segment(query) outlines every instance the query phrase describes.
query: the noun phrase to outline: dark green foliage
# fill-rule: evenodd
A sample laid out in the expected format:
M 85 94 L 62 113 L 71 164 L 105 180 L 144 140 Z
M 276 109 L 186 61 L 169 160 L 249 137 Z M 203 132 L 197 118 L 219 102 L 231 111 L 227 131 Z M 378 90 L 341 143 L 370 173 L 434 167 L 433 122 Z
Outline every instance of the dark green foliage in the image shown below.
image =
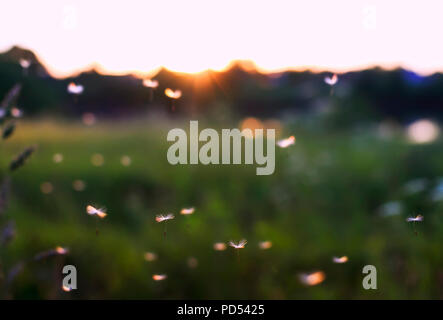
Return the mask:
M 2 215 L 5 211 L 7 207 L 8 203 L 8 198 L 10 187 L 10 180 L 8 177 L 4 177 L 0 184 L 0 215 Z
M 14 174 L 14 190 L 8 212 L 17 222 L 17 236 L 6 255 L 12 268 L 16 262 L 59 245 L 71 249 L 63 263 L 75 265 L 79 271 L 79 290 L 68 295 L 59 291 L 60 283 L 53 280 L 58 274 L 54 266 L 60 257 L 51 257 L 43 263 L 28 264 L 15 279 L 10 291 L 13 298 L 50 298 L 52 292 L 61 292 L 59 298 L 128 298 L 151 299 L 176 298 L 201 299 L 244 298 L 269 299 L 350 299 L 437 298 L 443 296 L 439 278 L 443 246 L 443 202 L 431 200 L 434 190 L 443 174 L 443 149 L 441 141 L 427 145 L 410 145 L 399 136 L 383 140 L 370 128 L 363 127 L 357 131 L 319 131 L 320 124 L 299 119 L 297 123 L 285 123 L 283 136 L 296 135 L 297 143 L 289 148 L 276 150 L 276 172 L 270 176 L 255 176 L 255 166 L 171 166 L 166 159 L 168 128 L 187 128 L 189 123 L 150 122 L 102 124 L 85 130 L 82 125 L 32 122 L 20 125 L 21 143 L 5 145 L 5 152 L 13 154 L 38 137 L 39 151 L 25 167 Z M 362 288 L 362 267 L 368 264 L 376 265 L 378 272 L 378 291 L 367 291 Z M 326 275 L 326 282 L 314 287 L 305 287 L 298 280 L 298 273 L 322 270 Z M 213 243 L 246 238 L 249 244 L 237 254 L 232 248 L 219 252 L 212 250 Z M 107 207 L 108 216 L 100 222 L 100 235 L 96 236 L 96 221 L 85 213 L 87 204 Z M 422 177 L 428 182 L 423 192 L 407 194 L 403 188 L 408 182 Z M 401 213 L 391 216 L 381 216 L 380 207 L 391 200 L 402 203 Z M 165 225 L 155 222 L 155 214 L 175 213 L 176 218 L 167 223 L 167 238 L 163 234 Z M 101 153 L 105 160 L 103 167 L 94 167 L 90 160 L 94 153 Z M 406 217 L 423 214 L 426 219 L 414 227 L 405 221 Z M 339 265 L 332 263 L 332 256 L 348 255 L 349 263 Z M 196 212 L 188 217 L 178 214 L 180 208 L 195 206 Z M 86 185 L 85 191 L 74 191 L 72 182 L 81 178 Z M 51 194 L 43 194 L 39 188 L 45 181 L 54 185 Z M 156 261 L 146 262 L 142 256 L 147 250 L 159 255 Z M 151 279 L 153 273 L 167 273 L 168 279 L 157 283 Z M 258 241 L 272 240 L 273 248 L 260 251 Z M 123 154 L 131 157 L 131 166 L 125 167 L 119 162 Z M 51 159 L 56 152 L 64 155 L 63 162 L 55 164 Z M 187 260 L 194 256 L 199 262 L 195 269 L 189 268 Z M 233 122 L 224 124 L 224 129 L 236 126 Z M 200 123 L 201 128 L 214 127 L 210 124 Z
M 21 153 L 12 161 L 11 162 L 9 167 L 11 171 L 12 171 L 16 170 L 22 166 L 23 166 L 26 161 L 32 154 L 36 149 L 35 145 L 27 148 Z
M 2 138 L 5 139 L 9 138 L 11 136 L 15 129 L 15 124 L 16 123 L 12 122 L 10 123 L 4 127 L 3 131 Z

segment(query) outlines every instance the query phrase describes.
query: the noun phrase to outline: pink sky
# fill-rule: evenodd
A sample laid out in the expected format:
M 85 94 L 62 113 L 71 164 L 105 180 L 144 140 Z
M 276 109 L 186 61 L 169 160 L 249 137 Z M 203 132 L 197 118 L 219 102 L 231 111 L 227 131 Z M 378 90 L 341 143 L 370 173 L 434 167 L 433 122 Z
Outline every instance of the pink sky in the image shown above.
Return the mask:
M 109 73 L 148 72 L 163 66 L 175 71 L 194 72 L 210 69 L 220 70 L 236 59 L 253 60 L 262 71 L 311 68 L 317 70 L 345 71 L 378 65 L 388 68 L 400 66 L 425 74 L 443 70 L 443 40 L 441 42 L 443 1 L 437 0 L 405 1 L 315 0 L 303 1 L 217 0 L 155 1 L 43 0 L 37 1 L 16 0 L 0 2 L 0 31 L 0 51 L 8 50 L 14 44 L 33 50 L 54 76 L 65 76 L 94 65 Z

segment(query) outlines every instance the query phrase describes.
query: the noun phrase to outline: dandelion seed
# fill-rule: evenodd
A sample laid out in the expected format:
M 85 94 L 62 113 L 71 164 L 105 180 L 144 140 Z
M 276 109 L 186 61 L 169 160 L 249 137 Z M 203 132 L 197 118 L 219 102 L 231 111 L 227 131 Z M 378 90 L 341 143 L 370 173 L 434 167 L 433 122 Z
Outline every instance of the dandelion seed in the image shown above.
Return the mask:
M 84 88 L 83 86 L 79 84 L 74 84 L 76 83 L 72 82 L 68 84 L 67 91 L 72 94 L 76 95 L 80 95 L 83 92 Z
M 346 263 L 348 261 L 348 257 L 347 256 L 343 256 L 341 257 L 333 257 L 333 259 L 332 259 L 334 263 L 343 264 L 341 263 Z
M 187 264 L 189 268 L 193 269 L 197 267 L 198 265 L 198 260 L 194 257 L 189 257 L 187 261 Z
M 99 209 L 96 208 L 90 205 L 89 204 L 86 208 L 86 210 L 87 214 L 98 217 L 100 219 L 102 219 L 106 217 L 107 215 L 103 208 Z M 96 236 L 98 236 L 99 235 L 98 220 L 96 220 Z
M 167 232 L 167 221 L 170 220 L 174 219 L 174 215 L 171 213 L 170 213 L 166 215 L 157 215 L 155 218 L 156 222 L 160 222 L 158 223 L 165 221 L 164 231 L 163 233 L 165 238 L 166 238 Z
M 155 218 L 156 222 L 161 222 L 174 219 L 174 215 L 171 213 L 170 213 L 166 215 L 157 215 Z
M 327 84 L 331 86 L 333 86 L 338 82 L 338 78 L 337 74 L 333 74 L 332 77 L 328 77 L 328 76 L 324 78 L 324 82 Z
M 125 155 L 126 156 L 122 156 L 121 160 L 121 164 L 124 166 L 130 166 L 131 162 L 131 158 L 129 156 Z
M 168 88 L 166 89 L 165 90 L 165 95 L 170 98 L 173 99 L 179 99 L 182 95 L 182 94 L 181 90 L 173 90 L 169 88 Z
M 188 207 L 190 208 L 185 208 L 181 209 L 180 214 L 185 215 L 190 215 L 194 213 L 195 209 L 194 207 Z
M 159 84 L 157 80 L 156 80 L 147 79 L 143 80 L 143 85 L 146 87 L 153 89 L 157 88 Z
M 413 227 L 414 233 L 417 237 L 418 233 L 416 229 L 416 222 L 420 222 L 424 220 L 424 217 L 422 215 L 418 215 L 415 217 L 409 217 L 405 220 L 408 222 L 413 222 Z
M 54 189 L 52 183 L 48 182 L 44 182 L 40 185 L 40 189 L 43 194 L 50 194 L 52 193 Z
M 31 63 L 31 61 L 26 59 L 20 59 L 19 61 L 19 65 L 20 64 L 22 68 L 26 69 L 30 67 Z
M 64 157 L 63 156 L 62 154 L 58 153 L 57 153 L 53 155 L 53 159 L 54 163 L 60 163 L 62 162 Z
M 39 253 L 34 256 L 34 260 L 37 261 L 48 258 L 53 256 L 60 255 L 66 255 L 69 251 L 69 249 L 58 246 L 54 249 L 52 249 L 45 251 Z
M 159 84 L 157 80 L 146 79 L 142 81 L 144 86 L 149 88 L 149 101 L 151 102 L 153 99 L 153 94 L 154 90 L 158 87 L 158 83 Z
M 174 219 L 174 215 L 171 213 L 169 213 L 166 215 L 159 214 L 155 216 L 155 221 L 160 222 L 166 221 L 165 224 L 165 231 L 164 229 L 163 234 L 165 237 L 166 240 L 166 229 L 167 221 L 170 220 Z
M 107 215 L 108 214 L 104 212 L 104 209 L 98 209 L 90 205 L 89 204 L 86 208 L 86 210 L 87 214 L 92 215 L 99 216 L 97 217 L 101 218 L 101 219 L 106 217 Z
M 321 283 L 325 280 L 326 277 L 324 272 L 320 271 L 319 271 L 308 274 L 300 274 L 299 277 L 300 281 L 305 285 L 312 286 L 317 285 Z
M 291 145 L 295 144 L 295 142 L 296 140 L 294 136 L 290 136 L 289 138 L 283 139 L 278 141 L 277 144 L 278 146 L 282 148 L 286 148 L 290 146 Z
M 422 215 L 418 215 L 415 217 L 409 217 L 405 220 L 408 222 L 420 222 L 424 220 L 424 217 Z
M 60 255 L 64 255 L 68 253 L 69 251 L 69 249 L 61 247 L 62 246 L 58 246 L 55 248 L 55 252 Z
M 228 244 L 235 249 L 240 249 L 244 248 L 247 243 L 247 240 L 244 239 L 242 240 L 237 243 L 236 243 L 233 241 L 229 241 Z
M 173 90 L 169 88 L 168 87 L 165 91 L 165 95 L 171 99 L 171 110 L 174 111 L 175 111 L 175 106 L 174 101 L 178 99 L 182 96 L 182 94 L 181 90 Z
M 94 125 L 96 122 L 96 118 L 94 114 L 89 112 L 87 112 L 82 115 L 82 121 L 85 125 L 90 126 Z
M 101 154 L 97 153 L 91 157 L 91 162 L 94 166 L 99 167 L 103 165 L 104 163 L 104 158 Z
M 259 247 L 260 249 L 265 250 L 270 249 L 272 246 L 272 242 L 270 241 L 261 241 L 263 242 L 259 242 Z
M 163 280 L 167 278 L 167 275 L 165 274 L 155 274 L 152 276 L 153 280 L 158 281 L 159 281 Z
M 82 180 L 77 180 L 73 181 L 73 182 L 72 186 L 74 190 L 80 192 L 85 190 L 86 186 L 85 182 Z
M 213 247 L 215 251 L 222 251 L 226 250 L 227 247 L 225 243 L 221 242 L 217 242 L 219 243 L 214 243 Z
M 156 254 L 152 252 L 146 252 L 144 255 L 144 259 L 149 262 L 151 262 L 157 260 L 157 254 Z

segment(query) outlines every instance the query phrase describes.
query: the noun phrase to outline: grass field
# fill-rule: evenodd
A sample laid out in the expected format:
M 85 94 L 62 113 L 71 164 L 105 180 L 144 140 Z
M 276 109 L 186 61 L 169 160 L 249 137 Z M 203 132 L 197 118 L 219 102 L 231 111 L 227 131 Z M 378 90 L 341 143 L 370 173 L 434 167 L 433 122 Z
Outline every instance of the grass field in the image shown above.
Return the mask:
M 18 298 L 118 298 L 161 299 L 166 298 L 231 299 L 360 299 L 443 298 L 443 202 L 438 201 L 436 194 L 443 172 L 443 146 L 441 141 L 425 145 L 411 145 L 399 133 L 390 138 L 382 138 L 373 127 L 363 127 L 358 130 L 329 131 L 302 119 L 287 119 L 281 136 L 295 135 L 298 143 L 286 149 L 276 149 L 276 170 L 272 176 L 255 176 L 255 166 L 205 166 L 201 165 L 171 166 L 166 159 L 168 130 L 177 127 L 188 128 L 189 122 L 141 119 L 130 122 L 100 122 L 93 127 L 51 119 L 20 121 L 14 136 L 1 144 L 1 166 L 6 168 L 10 160 L 26 146 L 36 144 L 39 148 L 25 166 L 11 174 L 12 188 L 9 208 L 1 221 L 15 220 L 17 236 L 0 254 L 6 270 L 42 251 L 59 246 L 69 247 L 69 254 L 27 264 L 10 285 L 3 288 L 3 296 Z M 78 272 L 78 290 L 67 293 L 60 290 L 63 264 L 74 264 Z M 298 273 L 324 270 L 327 279 L 319 285 L 308 288 L 299 282 Z M 378 290 L 364 290 L 362 268 L 369 264 L 377 267 Z M 213 243 L 246 238 L 249 243 L 238 253 L 230 247 L 225 251 L 214 251 Z M 99 222 L 85 213 L 87 204 L 106 207 L 109 216 Z M 166 223 L 155 223 L 155 215 L 173 212 L 177 218 Z M 424 221 L 415 225 L 405 222 L 406 217 L 424 214 Z M 332 256 L 348 255 L 349 263 L 332 264 Z M 102 166 L 93 166 L 90 158 L 98 152 L 104 159 Z M 195 206 L 195 214 L 188 216 L 179 215 L 180 208 Z M 80 179 L 86 184 L 83 191 L 74 191 L 72 183 Z M 157 253 L 158 259 L 152 262 L 144 261 L 146 251 Z M 272 248 L 262 251 L 257 244 L 265 240 L 272 241 Z M 152 280 L 152 274 L 165 273 L 169 278 L 157 282 Z M 380 207 L 392 201 L 396 210 L 386 213 Z M 132 160 L 129 166 L 122 166 L 121 157 L 127 155 Z M 56 164 L 52 157 L 59 152 L 64 160 Z

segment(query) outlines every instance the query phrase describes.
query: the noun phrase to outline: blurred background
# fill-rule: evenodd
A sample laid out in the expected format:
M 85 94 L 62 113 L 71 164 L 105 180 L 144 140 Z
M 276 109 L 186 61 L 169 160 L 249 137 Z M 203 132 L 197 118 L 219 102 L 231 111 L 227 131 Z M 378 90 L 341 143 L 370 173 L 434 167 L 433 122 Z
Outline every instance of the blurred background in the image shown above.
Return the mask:
M 394 4 L 340 1 L 314 12 L 313 6 L 298 0 L 291 9 L 279 2 L 271 8 L 265 5 L 217 6 L 225 14 L 220 21 L 231 27 L 213 27 L 209 7 L 196 2 L 187 7 L 158 8 L 154 2 L 146 2 L 146 15 L 152 18 L 159 9 L 162 17 L 145 21 L 136 2 L 86 5 L 45 1 L 37 12 L 2 3 L 9 19 L 18 18 L 22 22 L 3 39 L 0 57 L 0 112 L 3 138 L 0 145 L 0 299 L 420 299 L 443 299 L 443 216 L 443 142 L 440 136 L 443 102 L 442 50 L 434 38 L 439 23 L 432 17 L 438 8 L 402 4 L 403 15 L 397 17 Z M 269 176 L 256 176 L 255 165 L 170 165 L 167 160 L 167 132 L 174 128 L 189 129 L 189 120 L 199 120 L 199 128 L 274 128 L 278 140 L 294 136 L 297 142 L 287 148 L 276 147 L 275 173 Z M 78 290 L 62 291 L 62 267 L 68 263 L 77 267 Z M 378 290 L 363 290 L 363 266 L 373 265 L 377 267 Z M 291 23 L 289 9 L 308 24 L 301 40 L 287 40 L 301 29 Z M 9 165 L 30 145 L 37 148 L 18 170 L 10 170 Z M 86 206 L 105 207 L 108 215 L 103 220 L 86 214 Z M 249 240 L 245 248 L 236 250 L 226 245 L 229 240 Z M 320 271 L 324 277 L 319 283 L 307 281 L 304 275 Z M 155 216 L 172 212 L 176 219 L 158 223 Z M 181 90 L 181 97 L 175 100 L 165 95 L 165 89 Z M 406 222 L 406 217 L 424 215 L 422 222 Z M 195 207 L 192 215 L 180 215 L 181 208 Z M 333 263 L 333 257 L 348 256 L 347 263 Z M 358 51 L 359 41 L 375 51 Z M 53 22 L 65 26 L 48 34 Z M 155 274 L 166 274 L 166 280 L 154 281 Z M 101 34 L 113 22 L 120 26 Z M 360 28 L 343 34 L 355 22 Z M 213 40 L 204 40 L 212 32 L 218 36 Z M 226 45 L 222 58 L 215 52 Z M 411 28 L 409 20 L 423 21 Z M 239 46 L 244 36 L 250 43 Z M 189 49 L 187 43 L 202 45 Z M 101 42 L 104 50 L 95 52 Z M 210 26 L 201 34 L 195 31 Z M 140 51 L 139 55 L 121 53 Z M 211 48 L 219 40 L 224 44 Z M 213 61 L 203 56 L 221 58 Z

